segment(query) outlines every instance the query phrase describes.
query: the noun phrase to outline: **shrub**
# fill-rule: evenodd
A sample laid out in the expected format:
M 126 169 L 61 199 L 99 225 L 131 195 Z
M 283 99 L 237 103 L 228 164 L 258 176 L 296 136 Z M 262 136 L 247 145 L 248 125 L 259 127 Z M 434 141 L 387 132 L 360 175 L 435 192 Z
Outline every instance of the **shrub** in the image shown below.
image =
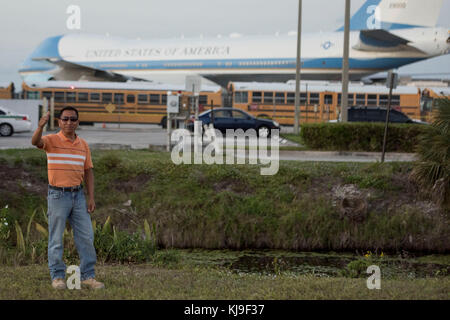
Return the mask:
M 382 147 L 384 131 L 384 123 L 316 123 L 312 124 L 303 124 L 301 127 L 300 136 L 302 140 L 309 148 L 322 150 L 345 151 L 372 151 L 377 152 L 382 151 Z M 386 150 L 392 152 L 414 152 L 414 148 L 417 142 L 418 137 L 421 133 L 425 132 L 426 126 L 415 124 L 389 124 L 389 128 L 387 140 Z
M 438 99 L 437 107 L 435 111 L 434 120 L 424 133 L 419 138 L 416 150 L 419 157 L 412 172 L 412 177 L 419 185 L 424 193 L 431 195 L 439 204 L 448 208 L 450 205 L 450 99 L 446 98 Z

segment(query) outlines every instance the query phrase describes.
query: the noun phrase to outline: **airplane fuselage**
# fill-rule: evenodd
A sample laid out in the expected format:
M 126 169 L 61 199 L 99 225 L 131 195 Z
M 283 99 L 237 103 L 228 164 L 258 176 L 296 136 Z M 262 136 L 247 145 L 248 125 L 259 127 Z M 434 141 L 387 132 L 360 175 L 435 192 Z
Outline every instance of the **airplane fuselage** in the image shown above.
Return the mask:
M 296 36 L 246 36 L 234 38 L 135 40 L 94 35 L 76 34 L 69 34 L 52 38 L 41 50 L 37 49 L 27 60 L 19 72 L 25 77 L 38 73 L 45 74 L 57 80 L 98 80 L 98 72 L 89 72 L 89 70 L 100 70 L 129 77 L 168 83 L 184 83 L 186 75 L 199 75 L 213 82 L 226 86 L 229 81 L 284 81 L 295 79 L 296 57 Z M 359 30 L 350 32 L 349 76 L 352 81 L 370 74 L 395 68 L 436 56 L 449 53 L 448 31 L 442 28 L 409 28 L 389 31 L 393 34 L 408 43 L 390 46 L 372 45 L 371 41 L 362 43 Z M 343 45 L 343 32 L 325 32 L 323 33 L 303 33 L 301 41 L 301 79 L 320 80 L 337 80 L 341 78 Z M 52 59 L 67 62 L 74 66 L 86 67 L 86 69 L 56 66 L 51 64 Z M 37 57 L 48 61 L 34 61 Z

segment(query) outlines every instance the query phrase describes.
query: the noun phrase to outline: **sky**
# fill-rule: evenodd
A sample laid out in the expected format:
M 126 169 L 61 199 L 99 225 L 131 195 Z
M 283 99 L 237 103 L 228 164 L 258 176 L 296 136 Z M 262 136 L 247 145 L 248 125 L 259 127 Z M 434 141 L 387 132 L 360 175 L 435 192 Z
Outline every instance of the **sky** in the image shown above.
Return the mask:
M 232 33 L 239 33 L 245 35 L 261 35 L 284 34 L 297 29 L 298 0 L 192 0 L 188 1 L 178 0 L 132 0 L 122 1 L 100 0 L 15 0 L 3 2 L 0 11 L 0 82 L 14 82 L 18 89 L 21 85 L 21 79 L 17 71 L 23 60 L 47 37 L 75 32 L 67 28 L 66 22 L 70 15 L 66 12 L 69 5 L 78 5 L 81 10 L 81 28 L 77 32 L 101 34 L 131 38 L 151 39 L 155 38 L 206 37 L 227 36 Z M 302 0 L 302 32 L 318 32 L 334 31 L 344 24 L 344 0 Z M 400 74 L 450 73 L 450 54 L 403 67 L 398 70 Z M 437 26 L 450 28 L 450 0 L 444 0 Z M 365 0 L 351 0 L 351 14 L 355 13 Z

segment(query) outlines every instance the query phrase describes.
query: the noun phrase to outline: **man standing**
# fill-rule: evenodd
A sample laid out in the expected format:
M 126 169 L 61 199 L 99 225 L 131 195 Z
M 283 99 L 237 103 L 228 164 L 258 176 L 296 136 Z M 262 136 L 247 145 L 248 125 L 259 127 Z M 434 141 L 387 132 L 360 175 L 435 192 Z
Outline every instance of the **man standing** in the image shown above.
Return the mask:
M 95 272 L 96 254 L 93 242 L 94 237 L 90 214 L 95 210 L 93 166 L 89 147 L 85 140 L 77 136 L 75 132 L 78 126 L 78 111 L 72 107 L 66 107 L 61 110 L 58 122 L 61 130 L 56 134 L 50 134 L 42 137 L 42 131 L 49 118 L 49 112 L 40 119 L 38 126 L 32 137 L 32 144 L 46 151 L 48 162 L 48 213 L 47 211 L 49 229 L 48 250 L 48 263 L 53 288 L 58 289 L 66 289 L 65 274 L 66 266 L 62 259 L 64 246 L 63 235 L 67 218 L 73 230 L 75 244 L 80 258 L 81 285 L 94 289 L 104 288 L 104 284 L 95 280 Z M 84 180 L 88 196 L 87 207 L 82 184 Z

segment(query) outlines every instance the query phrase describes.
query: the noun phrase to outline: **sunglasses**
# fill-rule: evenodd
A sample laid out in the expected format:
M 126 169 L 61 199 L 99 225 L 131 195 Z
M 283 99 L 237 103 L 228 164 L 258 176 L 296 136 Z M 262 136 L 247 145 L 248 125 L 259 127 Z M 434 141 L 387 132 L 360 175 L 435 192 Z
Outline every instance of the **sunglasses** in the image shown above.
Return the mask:
M 64 122 L 66 122 L 70 120 L 71 122 L 75 122 L 79 119 L 76 117 L 66 117 L 59 119 Z

